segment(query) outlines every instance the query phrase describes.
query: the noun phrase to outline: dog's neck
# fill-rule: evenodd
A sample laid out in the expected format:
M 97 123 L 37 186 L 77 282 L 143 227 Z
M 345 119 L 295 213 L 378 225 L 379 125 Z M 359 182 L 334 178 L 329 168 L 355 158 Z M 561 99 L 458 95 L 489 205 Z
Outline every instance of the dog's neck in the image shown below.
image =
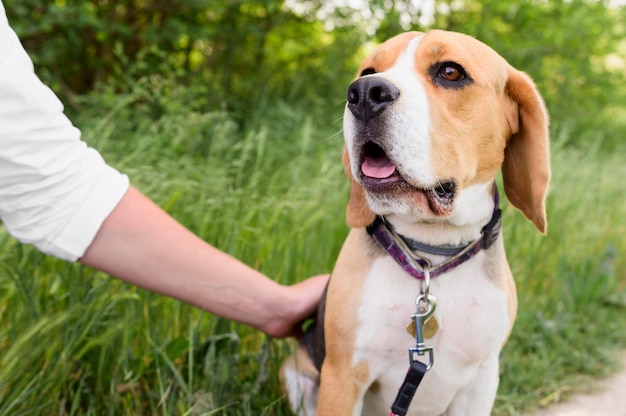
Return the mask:
M 375 221 L 366 228 L 367 232 L 378 244 L 390 256 L 411 276 L 421 280 L 425 280 L 427 286 L 431 277 L 436 277 L 457 267 L 469 260 L 484 249 L 488 249 L 499 237 L 501 225 L 501 211 L 499 207 L 499 198 L 497 190 L 494 184 L 493 188 L 491 216 L 487 223 L 482 226 L 478 237 L 469 243 L 463 245 L 457 244 L 428 244 L 402 235 L 383 217 L 377 217 Z M 449 232 L 449 227 L 443 227 Z
M 471 186 L 460 192 L 455 201 L 455 208 L 450 216 L 434 221 L 422 221 L 393 214 L 385 216 L 385 220 L 392 226 L 397 233 L 406 238 L 434 246 L 459 246 L 466 245 L 480 238 L 483 227 L 488 223 L 496 207 L 497 202 L 494 196 L 497 191 L 494 182 Z

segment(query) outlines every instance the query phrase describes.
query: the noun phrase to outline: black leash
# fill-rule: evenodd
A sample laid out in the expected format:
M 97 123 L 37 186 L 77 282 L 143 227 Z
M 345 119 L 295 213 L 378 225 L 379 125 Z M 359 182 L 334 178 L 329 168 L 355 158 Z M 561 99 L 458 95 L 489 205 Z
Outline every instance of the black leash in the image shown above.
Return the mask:
M 390 416 L 404 416 L 407 414 L 409 406 L 420 383 L 427 370 L 426 364 L 416 360 L 411 362 L 410 367 L 396 397 L 391 407 L 391 411 Z

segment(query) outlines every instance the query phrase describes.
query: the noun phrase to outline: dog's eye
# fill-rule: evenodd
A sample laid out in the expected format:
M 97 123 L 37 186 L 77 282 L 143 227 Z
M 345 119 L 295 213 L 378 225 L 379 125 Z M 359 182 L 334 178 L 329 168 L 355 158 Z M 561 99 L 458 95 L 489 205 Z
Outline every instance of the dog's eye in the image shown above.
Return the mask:
M 449 62 L 441 65 L 437 73 L 437 77 L 441 78 L 445 80 L 453 82 L 457 82 L 462 80 L 466 78 L 465 70 L 459 65 L 455 63 Z
M 373 68 L 367 68 L 363 70 L 360 75 L 362 77 L 368 75 L 375 74 L 377 71 Z
M 430 74 L 432 77 L 433 83 L 438 86 L 443 88 L 456 90 L 461 89 L 473 83 L 473 79 L 469 75 L 462 66 L 454 62 L 446 61 L 448 62 L 443 62 L 437 63 L 430 67 Z

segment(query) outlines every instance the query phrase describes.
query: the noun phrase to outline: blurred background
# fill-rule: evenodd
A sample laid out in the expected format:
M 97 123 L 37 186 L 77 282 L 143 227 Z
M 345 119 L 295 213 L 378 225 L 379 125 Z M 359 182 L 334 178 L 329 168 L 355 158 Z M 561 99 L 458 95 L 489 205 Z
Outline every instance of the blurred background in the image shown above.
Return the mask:
M 3 0 L 10 22 L 32 58 L 40 78 L 60 96 L 72 121 L 82 130 L 85 142 L 99 150 L 110 164 L 129 175 L 132 183 L 202 238 L 284 284 L 330 271 L 348 230 L 343 216 L 349 187 L 341 166 L 341 125 L 347 87 L 356 74 L 360 60 L 380 42 L 402 31 L 436 28 L 465 32 L 492 46 L 513 65 L 531 75 L 545 100 L 550 114 L 553 177 L 548 202 L 549 233 L 544 238 L 515 210 L 503 200 L 505 244 L 519 292 L 519 314 L 511 338 L 501 356 L 501 382 L 494 415 L 527 415 L 589 385 L 589 381 L 615 370 L 616 352 L 626 348 L 626 162 L 626 7 L 623 1 L 567 0 L 345 0 L 341 1 L 303 0 Z M 0 415 L 288 415 L 277 375 L 281 362 L 294 344 L 271 339 L 255 331 L 126 284 L 82 266 L 53 259 L 15 241 L 0 226 Z
M 163 1 L 157 0 L 54 0 L 6 0 L 10 21 L 33 58 L 41 78 L 61 94 L 72 110 L 80 110 L 76 96 L 106 91 L 123 93 L 133 89 L 137 81 L 155 76 L 187 86 L 191 109 L 202 111 L 226 108 L 236 113 L 240 122 L 244 122 L 246 111 L 260 101 L 288 100 L 293 105 L 329 107 L 321 104 L 343 99 L 343 91 L 368 47 L 402 31 L 436 28 L 463 32 L 474 36 L 493 47 L 515 66 L 529 73 L 537 83 L 549 107 L 554 128 L 568 130 L 569 142 L 580 143 L 591 133 L 609 147 L 625 129 L 626 71 L 626 20 L 623 2 L 587 0 L 525 0 L 517 2 L 462 0 L 276 0 L 254 1 L 218 0 Z M 159 117 L 159 106 L 155 103 L 154 116 Z

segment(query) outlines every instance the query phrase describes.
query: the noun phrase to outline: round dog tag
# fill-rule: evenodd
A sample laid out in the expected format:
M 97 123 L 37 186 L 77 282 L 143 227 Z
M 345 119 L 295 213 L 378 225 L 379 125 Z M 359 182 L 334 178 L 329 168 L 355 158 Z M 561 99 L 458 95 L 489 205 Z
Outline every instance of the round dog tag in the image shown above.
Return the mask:
M 439 328 L 438 323 L 435 317 L 431 316 L 425 323 L 424 328 L 424 337 L 427 339 L 433 338 L 436 334 Z
M 435 317 L 431 316 L 424 324 L 424 338 L 429 339 L 435 336 L 439 328 L 438 323 Z M 412 322 L 406 326 L 407 333 L 414 337 L 416 336 L 415 327 L 414 323 Z

